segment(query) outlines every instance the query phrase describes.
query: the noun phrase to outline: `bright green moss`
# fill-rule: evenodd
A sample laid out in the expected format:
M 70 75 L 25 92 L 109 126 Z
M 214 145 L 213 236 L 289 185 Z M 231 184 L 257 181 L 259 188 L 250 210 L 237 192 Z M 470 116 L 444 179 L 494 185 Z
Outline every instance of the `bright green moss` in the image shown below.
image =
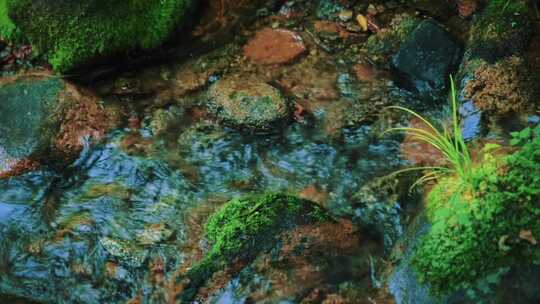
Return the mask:
M 421 279 L 429 283 L 435 293 L 446 293 L 457 289 L 470 287 L 480 279 L 502 267 L 532 260 L 535 247 L 530 241 L 520 237 L 520 232 L 532 232 L 532 235 L 540 237 L 540 126 L 534 130 L 528 129 L 514 135 L 513 144 L 519 147 L 518 151 L 506 156 L 494 156 L 487 153 L 482 163 L 474 170 L 472 178 L 472 191 L 466 192 L 457 178 L 445 178 L 429 194 L 427 202 L 427 214 L 432 226 L 431 230 L 424 236 L 413 258 L 413 262 Z
M 54 69 L 61 72 L 89 63 L 93 60 L 113 55 L 118 55 L 134 49 L 150 49 L 159 46 L 174 31 L 182 24 L 194 0 L 128 0 L 124 1 L 92 0 L 77 1 L 63 0 L 0 0 L 0 29 L 5 32 L 12 30 L 13 23 L 22 32 L 36 50 L 46 55 Z
M 527 1 L 523 0 L 491 0 L 471 29 L 470 42 L 470 56 L 473 58 L 480 58 L 492 63 L 501 58 L 520 53 L 527 47 L 533 32 L 533 22 L 530 17 Z
M 215 272 L 223 269 L 234 261 L 250 262 L 258 253 L 274 248 L 282 233 L 299 225 L 314 224 L 330 220 L 330 216 L 320 207 L 312 202 L 287 195 L 270 193 L 263 195 L 231 200 L 208 219 L 205 228 L 205 235 L 211 246 L 210 250 L 203 260 L 189 271 L 187 276 L 190 280 L 190 286 L 182 294 L 182 301 L 189 302 L 200 286 Z
M 7 1 L 0 0 L 0 38 L 6 39 L 7 40 L 11 40 L 16 29 L 15 25 L 12 22 L 8 15 L 7 5 Z

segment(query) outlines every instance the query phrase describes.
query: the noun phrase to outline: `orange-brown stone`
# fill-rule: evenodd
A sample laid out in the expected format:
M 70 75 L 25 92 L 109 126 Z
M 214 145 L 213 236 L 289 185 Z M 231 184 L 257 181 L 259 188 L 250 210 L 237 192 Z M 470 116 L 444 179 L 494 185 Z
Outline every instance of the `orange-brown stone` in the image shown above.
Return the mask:
M 283 64 L 290 63 L 304 54 L 307 50 L 300 36 L 296 33 L 288 30 L 265 28 L 256 33 L 256 34 L 244 47 L 244 55 L 249 59 L 259 64 Z

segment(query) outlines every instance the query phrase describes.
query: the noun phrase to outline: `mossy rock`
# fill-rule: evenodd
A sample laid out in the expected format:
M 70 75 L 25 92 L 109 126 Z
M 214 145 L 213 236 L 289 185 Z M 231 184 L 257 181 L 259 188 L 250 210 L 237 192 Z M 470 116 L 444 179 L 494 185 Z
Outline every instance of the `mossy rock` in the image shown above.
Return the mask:
M 448 177 L 441 180 L 430 193 L 427 200 L 426 214 L 432 226 L 428 233 L 420 240 L 420 244 L 413 256 L 413 263 L 421 280 L 429 284 L 435 294 L 447 294 L 456 290 L 474 288 L 479 281 L 496 272 L 502 267 L 525 265 L 538 261 L 539 253 L 535 237 L 540 236 L 540 208 L 537 204 L 540 200 L 540 126 L 533 130 L 527 129 L 514 135 L 513 143 L 519 150 L 508 155 L 495 155 L 486 153 L 482 162 L 474 169 L 469 184 L 456 177 Z
M 518 55 L 526 49 L 534 32 L 534 22 L 530 15 L 527 1 L 521 0 L 510 1 L 504 0 L 491 0 L 480 16 L 474 23 L 471 30 L 466 57 L 469 59 L 479 58 L 485 60 L 491 64 L 502 58 L 514 55 Z
M 249 263 L 260 253 L 267 251 L 275 247 L 283 233 L 301 225 L 310 225 L 332 220 L 327 212 L 315 203 L 284 194 L 269 193 L 231 200 L 209 218 L 205 226 L 205 236 L 211 246 L 205 257 L 188 272 L 186 276 L 189 280 L 189 284 L 180 295 L 182 302 L 190 302 L 197 292 L 214 273 L 224 269 L 234 262 Z
M 157 47 L 185 22 L 187 15 L 196 0 L 132 0 L 122 1 L 88 0 L 75 1 L 65 0 L 0 0 L 0 34 L 8 38 L 13 38 L 17 31 L 21 33 L 39 53 L 43 53 L 56 71 L 63 72 L 91 63 L 95 60 L 123 54 L 131 50 L 140 49 L 151 49 Z
M 45 149 L 53 135 L 54 121 L 49 117 L 59 102 L 59 95 L 64 88 L 63 82 L 56 78 L 33 76 L 11 78 L 4 78 L 0 83 L 0 112 L 3 116 L 0 120 L 0 161 L 0 171 L 9 169 L 8 163 L 14 161 L 27 158 L 36 153 Z
M 400 46 L 415 29 L 420 24 L 421 20 L 406 14 L 401 14 L 394 17 L 389 27 L 383 29 L 374 35 L 369 36 L 368 40 L 363 47 L 363 49 L 372 60 L 379 65 L 385 67 L 389 67 L 391 56 L 396 53 Z
M 290 117 L 291 111 L 291 106 L 289 102 L 281 93 L 278 89 L 254 77 L 247 77 L 232 75 L 219 80 L 210 87 L 208 91 L 208 101 L 207 105 L 211 112 L 224 123 L 239 129 L 241 129 L 251 132 L 270 132 L 281 122 L 285 121 Z

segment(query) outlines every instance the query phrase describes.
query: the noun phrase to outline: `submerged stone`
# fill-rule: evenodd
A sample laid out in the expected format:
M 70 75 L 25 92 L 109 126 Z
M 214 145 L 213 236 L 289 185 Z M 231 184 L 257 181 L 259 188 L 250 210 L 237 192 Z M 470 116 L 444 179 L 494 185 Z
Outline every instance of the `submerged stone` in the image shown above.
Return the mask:
M 437 99 L 445 94 L 447 86 L 449 74 L 457 67 L 461 58 L 462 52 L 461 48 L 444 28 L 433 20 L 424 20 L 418 26 L 401 46 L 398 52 L 393 59 L 393 65 L 401 74 L 406 82 L 405 86 L 418 93 L 421 98 L 432 101 Z
M 248 43 L 244 48 L 244 55 L 256 63 L 261 64 L 284 64 L 289 63 L 306 53 L 307 50 L 300 35 L 291 31 L 283 29 L 277 29 L 265 28 L 256 33 L 256 34 Z
M 279 122 L 289 118 L 291 111 L 288 101 L 282 95 L 278 89 L 266 83 L 251 77 L 231 76 L 220 80 L 210 87 L 208 94 L 208 107 L 219 119 L 226 123 L 238 128 L 250 131 L 268 131 Z
M 101 138 L 118 120 L 120 113 L 111 106 L 103 106 L 95 95 L 49 74 L 44 73 L 40 75 L 23 75 L 3 79 L 0 83 L 0 111 L 1 115 L 0 126 L 0 178 L 12 175 L 17 175 L 35 169 L 41 161 L 66 163 L 76 158 L 83 147 L 85 140 L 91 138 Z M 45 153 L 49 153 L 48 158 L 44 157 Z
M 62 72 L 90 63 L 94 60 L 116 55 L 137 49 L 150 49 L 158 46 L 183 24 L 190 9 L 195 0 L 134 0 L 114 2 L 99 0 L 71 1 L 26 0 L 0 0 L 0 33 L 12 33 L 16 30 L 29 41 L 35 49 L 44 54 L 55 70 Z

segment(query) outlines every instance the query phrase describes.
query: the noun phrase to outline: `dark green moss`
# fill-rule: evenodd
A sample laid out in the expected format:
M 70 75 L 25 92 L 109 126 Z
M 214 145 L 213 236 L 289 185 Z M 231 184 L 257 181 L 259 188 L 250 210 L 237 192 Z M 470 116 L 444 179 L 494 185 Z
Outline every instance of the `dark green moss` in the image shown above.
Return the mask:
M 66 0 L 0 0 L 0 29 L 2 34 L 8 34 L 14 31 L 13 24 L 27 38 L 34 48 L 46 56 L 55 70 L 63 72 L 88 63 L 94 59 L 114 55 L 118 55 L 134 49 L 150 49 L 159 46 L 184 20 L 193 0 L 133 0 L 119 1 L 97 0 L 74 1 Z
M 494 272 L 501 267 L 511 266 L 517 263 L 530 263 L 534 257 L 535 247 L 530 240 L 520 237 L 520 233 L 531 231 L 533 236 L 540 236 L 540 126 L 534 130 L 528 129 L 514 135 L 513 143 L 519 147 L 518 151 L 506 156 L 493 156 L 487 153 L 484 160 L 477 168 L 472 178 L 472 191 L 464 192 L 461 181 L 456 178 L 448 178 L 441 181 L 430 193 L 427 203 L 427 214 L 432 224 L 432 228 L 423 238 L 413 257 L 413 262 L 421 279 L 429 283 L 435 293 L 443 294 L 461 288 L 469 288 L 480 279 Z
M 529 43 L 533 33 L 533 22 L 530 16 L 527 1 L 523 0 L 491 0 L 488 4 L 471 29 L 469 44 L 470 51 L 469 55 L 471 59 L 480 58 L 492 63 L 504 57 L 518 54 L 524 51 Z
M 183 302 L 189 302 L 198 290 L 215 272 L 223 269 L 235 261 L 248 262 L 255 258 L 258 253 L 263 252 L 275 247 L 282 233 L 299 225 L 314 224 L 330 220 L 330 216 L 320 207 L 312 202 L 287 195 L 270 193 L 262 195 L 231 200 L 208 219 L 205 228 L 205 235 L 211 246 L 209 251 L 202 261 L 190 270 L 187 275 L 190 280 L 190 286 L 184 290 L 181 296 Z

